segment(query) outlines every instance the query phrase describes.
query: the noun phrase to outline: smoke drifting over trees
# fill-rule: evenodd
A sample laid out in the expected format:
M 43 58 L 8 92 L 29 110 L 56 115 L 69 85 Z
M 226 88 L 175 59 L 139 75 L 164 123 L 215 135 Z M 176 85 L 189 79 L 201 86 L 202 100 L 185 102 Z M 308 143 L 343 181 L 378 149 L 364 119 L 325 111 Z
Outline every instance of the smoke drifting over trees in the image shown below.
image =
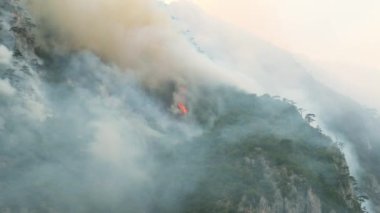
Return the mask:
M 98 0 L 89 2 L 84 0 L 51 0 L 7 1 L 1 0 L 0 48 L 0 212 L 229 212 L 361 212 L 367 193 L 376 211 L 379 205 L 377 187 L 380 176 L 376 167 L 379 157 L 373 150 L 378 150 L 377 119 L 363 111 L 361 106 L 325 87 L 311 77 L 293 56 L 266 43 L 225 27 L 203 15 L 191 5 L 180 3 L 168 6 L 153 1 L 129 0 Z M 344 135 L 344 142 L 356 149 L 354 162 L 362 168 L 357 170 L 355 182 L 345 156 L 339 148 L 324 132 L 331 136 Z M 185 116 L 175 114 L 171 108 L 179 100 L 186 105 L 188 112 Z M 309 125 L 314 118 L 322 130 Z M 303 118 L 297 107 L 307 108 Z M 280 95 L 285 98 L 274 97 L 270 95 Z M 199 14 L 196 18 L 188 14 Z

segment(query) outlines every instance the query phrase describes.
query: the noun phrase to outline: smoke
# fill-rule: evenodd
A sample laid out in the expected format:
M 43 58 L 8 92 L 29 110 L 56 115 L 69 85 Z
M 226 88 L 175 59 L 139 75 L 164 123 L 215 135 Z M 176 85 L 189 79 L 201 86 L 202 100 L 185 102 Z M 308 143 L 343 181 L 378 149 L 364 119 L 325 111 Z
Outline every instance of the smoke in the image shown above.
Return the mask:
M 204 15 L 194 16 L 203 12 L 188 4 L 179 2 L 172 4 L 173 12 L 184 24 L 186 28 L 191 29 L 191 39 L 216 64 L 225 69 L 218 69 L 222 73 L 227 72 L 237 76 L 245 77 L 229 83 L 248 92 L 261 94 L 266 93 L 283 97 L 293 100 L 303 114 L 314 113 L 318 116 L 314 125 L 320 126 L 324 132 L 333 138 L 340 137 L 338 141 L 345 143 L 344 151 L 352 173 L 359 181 L 362 188 L 364 181 L 364 177 L 378 174 L 374 163 L 379 156 L 376 150 L 379 145 L 379 125 L 379 121 L 374 113 L 367 110 L 365 105 L 371 102 L 360 102 L 369 98 L 375 107 L 377 94 L 375 86 L 368 86 L 369 89 L 361 94 L 355 91 L 356 87 L 351 86 L 342 87 L 339 75 L 330 75 L 330 82 L 320 82 L 312 77 L 316 73 L 327 73 L 327 71 L 322 71 L 323 67 L 313 64 L 301 57 L 290 54 L 285 50 L 274 46 L 257 38 L 250 33 L 246 33 L 235 26 L 225 25 Z M 377 78 L 374 78 L 370 81 L 358 80 L 367 78 L 356 78 L 356 84 L 369 84 Z M 373 193 L 371 199 L 378 200 L 378 196 Z M 252 85 L 244 83 L 252 80 Z M 354 100 L 347 97 L 357 97 Z M 349 78 L 354 75 L 348 74 Z
M 8 64 L 12 58 L 12 52 L 7 48 L 1 44 L 0 45 L 0 65 L 3 64 Z
M 118 65 L 121 69 L 132 73 L 149 86 L 153 87 L 160 82 L 171 80 L 177 80 L 193 78 L 204 70 L 211 69 L 202 57 L 198 56 L 189 45 L 172 26 L 168 15 L 162 12 L 164 6 L 152 0 L 99 0 L 95 1 L 79 0 L 56 0 L 50 1 L 30 0 L 29 4 L 39 24 L 45 29 L 44 33 L 55 32 L 53 48 L 58 46 L 64 50 L 77 50 L 86 49 L 93 52 L 109 63 Z M 46 36 L 42 36 L 40 40 L 41 45 L 49 46 L 46 41 Z
M 51 82 L 40 78 L 32 67 L 28 72 L 17 81 L 0 80 L 0 113 L 0 135 L 2 146 L 0 165 L 4 173 L 1 177 L 2 191 L 0 198 L 0 207 L 23 206 L 30 209 L 39 209 L 44 212 L 48 210 L 44 203 L 53 208 L 52 211 L 87 212 L 150 211 L 152 199 L 160 200 L 151 194 L 162 188 L 157 172 L 166 168 L 154 160 L 154 155 L 159 151 L 152 149 L 156 146 L 163 147 L 185 142 L 198 135 L 202 132 L 190 123 L 182 122 L 171 115 L 162 104 L 148 95 L 132 75 L 123 72 L 115 66 L 108 66 L 92 53 L 82 52 L 68 55 L 54 62 L 59 67 L 53 75 L 59 75 L 59 82 Z M 173 189 L 168 192 L 168 206 L 174 206 L 177 190 Z M 19 166 L 24 166 L 23 172 L 17 172 Z M 10 64 L 9 69 L 20 69 Z
M 379 100 L 380 94 L 377 82 L 380 78 L 380 74 L 379 69 L 369 67 L 361 65 L 361 66 L 351 64 L 347 63 L 318 63 L 318 69 L 313 70 L 312 74 L 322 82 L 327 85 L 341 93 L 361 103 L 367 107 L 376 109 L 380 111 L 380 104 Z
M 186 9 L 184 21 L 172 21 L 164 11 L 169 8 L 150 0 L 97 0 L 93 1 L 79 0 L 29 0 L 28 4 L 40 30 L 37 42 L 51 57 L 40 77 L 33 67 L 27 67 L 31 74 L 22 75 L 20 80 L 0 80 L 0 95 L 6 96 L 6 103 L 1 102 L 0 131 L 9 132 L 1 135 L 1 141 L 5 141 L 4 150 L 13 150 L 2 160 L 10 168 L 27 165 L 26 172 L 20 173 L 12 171 L 6 174 L 6 195 L 0 196 L 0 204 L 18 204 L 26 201 L 26 206 L 45 202 L 67 212 L 155 212 L 152 203 L 175 208 L 178 199 L 194 187 L 192 181 L 180 186 L 173 184 L 177 178 L 176 166 L 192 171 L 187 164 L 178 163 L 169 156 L 160 157 L 175 165 L 170 167 L 164 162 L 157 162 L 155 156 L 162 154 L 159 149 L 166 149 L 164 153 L 168 153 L 178 144 L 183 144 L 195 138 L 202 133 L 202 127 L 195 124 L 192 117 L 194 100 L 202 98 L 216 105 L 216 109 L 201 108 L 196 116 L 210 122 L 217 116 L 219 108 L 223 109 L 226 105 L 213 94 L 203 94 L 192 87 L 205 79 L 209 83 L 228 83 L 252 93 L 270 93 L 294 98 L 303 104 L 312 103 L 309 110 L 313 109 L 312 94 L 305 91 L 315 85 L 301 66 L 285 52 L 243 34 L 234 28 L 225 29 L 214 22 L 207 22 L 190 9 Z M 160 87 L 169 81 L 188 85 L 190 115 L 188 120 L 178 118 L 168 111 L 171 101 L 173 90 Z M 220 136 L 230 138 L 251 131 L 238 126 Z M 190 180 L 195 181 L 202 171 L 198 171 L 190 175 Z M 20 70 L 23 65 L 8 65 L 10 69 Z M 187 28 L 195 31 L 186 33 Z M 22 157 L 17 159 L 12 153 Z M 41 197 L 33 197 L 34 192 Z M 202 162 L 201 156 L 196 162 Z M 197 152 L 204 147 L 197 147 Z
M 379 2 L 368 0 L 363 1 L 343 0 L 332 1 L 296 0 L 285 1 L 273 0 L 251 0 L 225 1 L 222 5 L 216 0 L 193 0 L 209 14 L 243 29 L 295 54 L 306 58 L 321 67 L 312 74 L 327 85 L 343 94 L 374 108 L 380 109 L 379 94 L 380 89 L 376 83 L 380 77 L 379 72 L 380 65 L 378 61 L 379 55 L 376 50 L 380 48 L 379 31 L 376 27 L 380 21 L 380 17 L 377 12 L 380 8 Z
M 7 96 L 13 96 L 16 92 L 16 91 L 9 82 L 9 80 L 8 79 L 2 80 L 1 78 L 0 83 L 0 95 Z
M 0 198 L 0 207 L 23 206 L 29 209 L 39 209 L 43 211 L 86 212 L 153 212 L 155 205 L 160 204 L 163 208 L 174 209 L 178 200 L 195 186 L 192 181 L 179 186 L 170 186 L 177 176 L 163 177 L 163 170 L 169 175 L 181 163 L 170 161 L 171 167 L 156 158 L 170 151 L 160 149 L 175 149 L 175 144 L 183 144 L 201 134 L 202 130 L 194 124 L 191 118 L 182 120 L 172 114 L 167 107 L 172 102 L 162 96 L 173 96 L 173 90 L 166 91 L 159 86 L 166 85 L 167 81 L 189 85 L 187 94 L 191 92 L 193 86 L 189 83 L 205 70 L 214 69 L 208 59 L 198 55 L 196 51 L 170 24 L 170 20 L 160 10 L 161 6 L 149 1 L 107 1 L 43 1 L 35 0 L 27 2 L 38 25 L 37 31 L 38 35 L 36 42 L 44 52 L 44 65 L 28 65 L 29 58 L 17 57 L 14 63 L 4 65 L 10 80 L 0 80 L 0 95 L 7 97 L 0 102 L 0 131 L 8 134 L 0 134 L 3 150 L 13 150 L 2 154 L 0 161 L 7 171 L 0 181 L 4 184 Z M 18 166 L 26 168 L 21 173 L 16 172 Z M 195 180 L 198 175 L 194 173 L 190 178 Z M 28 48 L 28 45 L 18 45 L 22 48 Z M 21 39 L 16 37 L 17 41 L 23 43 Z

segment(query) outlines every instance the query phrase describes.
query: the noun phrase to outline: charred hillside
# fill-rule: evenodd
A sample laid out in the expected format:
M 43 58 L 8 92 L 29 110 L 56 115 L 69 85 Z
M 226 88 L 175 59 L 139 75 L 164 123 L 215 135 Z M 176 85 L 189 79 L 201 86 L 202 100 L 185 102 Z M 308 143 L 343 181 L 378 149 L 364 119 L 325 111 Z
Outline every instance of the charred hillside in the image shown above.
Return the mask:
M 335 143 L 318 129 L 309 125 L 291 102 L 266 95 L 260 96 L 249 94 L 224 85 L 210 85 L 203 83 L 188 86 L 186 105 L 189 109 L 188 116 L 174 114 L 170 109 L 176 85 L 164 83 L 154 90 L 147 88 L 139 81 L 116 66 L 108 64 L 89 51 L 65 52 L 40 47 L 35 35 L 38 30 L 21 1 L 0 0 L 0 43 L 4 53 L 0 64 L 0 212 L 268 212 L 313 212 L 362 212 L 361 203 L 363 198 L 355 188 L 356 182 L 350 174 L 344 155 Z M 5 60 L 6 53 L 12 53 L 11 57 Z

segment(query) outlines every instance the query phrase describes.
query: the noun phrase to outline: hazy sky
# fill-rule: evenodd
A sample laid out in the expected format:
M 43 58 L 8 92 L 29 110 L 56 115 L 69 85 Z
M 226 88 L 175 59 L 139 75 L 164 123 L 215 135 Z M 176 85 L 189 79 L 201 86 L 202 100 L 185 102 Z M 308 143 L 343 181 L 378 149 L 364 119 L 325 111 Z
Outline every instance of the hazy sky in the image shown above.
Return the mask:
M 257 36 L 302 57 L 311 60 L 324 70 L 314 74 L 330 86 L 359 100 L 372 107 L 380 108 L 380 94 L 380 37 L 380 1 L 375 0 L 257 0 L 192 0 L 212 16 L 251 32 Z
M 380 1 L 374 0 L 288 0 L 227 0 L 223 1 L 217 0 L 193 0 L 212 15 L 239 26 L 280 46 L 309 57 L 316 60 L 348 62 L 363 65 L 380 68 L 380 12 Z

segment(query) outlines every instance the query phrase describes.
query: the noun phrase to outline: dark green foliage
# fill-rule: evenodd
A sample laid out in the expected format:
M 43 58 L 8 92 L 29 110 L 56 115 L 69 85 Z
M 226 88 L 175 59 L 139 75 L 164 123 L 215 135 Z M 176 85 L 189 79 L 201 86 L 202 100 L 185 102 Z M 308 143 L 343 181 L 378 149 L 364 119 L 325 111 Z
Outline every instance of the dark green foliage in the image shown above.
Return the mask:
M 321 200 L 323 211 L 335 210 L 339 212 L 358 212 L 360 208 L 359 202 L 355 200 L 354 196 L 347 198 L 341 193 L 342 189 L 350 189 L 351 185 L 350 175 L 342 177 L 342 173 L 346 170 L 344 156 L 328 137 L 324 136 L 316 129 L 306 123 L 293 105 L 272 99 L 268 96 L 258 97 L 254 95 L 249 95 L 230 89 L 222 89 L 217 91 L 206 91 L 206 95 L 193 104 L 193 114 L 198 122 L 205 127 L 205 133 L 190 143 L 178 145 L 167 162 L 175 162 L 183 167 L 177 167 L 171 172 L 176 174 L 178 185 L 185 185 L 192 181 L 195 186 L 192 190 L 185 192 L 179 201 L 181 212 L 236 212 L 243 197 L 247 198 L 256 207 L 262 197 L 266 198 L 270 203 L 274 202 L 276 190 L 279 190 L 282 196 L 292 200 L 294 195 L 290 193 L 293 187 L 300 193 L 306 193 L 309 188 L 313 189 Z M 192 174 L 203 174 L 191 180 Z M 347 200 L 352 201 L 354 206 L 348 206 Z
M 152 180 L 142 181 L 120 190 L 116 197 L 107 198 L 115 193 L 101 191 L 96 184 L 86 186 L 88 180 L 105 178 L 115 172 L 121 172 L 105 166 L 100 166 L 85 152 L 92 140 L 92 134 L 85 132 L 83 127 L 94 119 L 90 108 L 74 96 L 78 86 L 85 88 L 83 92 L 95 97 L 100 93 L 98 86 L 105 83 L 103 75 L 96 74 L 100 63 L 92 61 L 76 63 L 82 59 L 76 54 L 60 55 L 48 49 L 54 49 L 54 44 L 49 41 L 53 34 L 44 34 L 49 48 L 45 49 L 36 46 L 31 29 L 35 27 L 27 17 L 22 21 L 23 27 L 13 26 L 9 32 L 17 39 L 26 43 L 19 47 L 15 46 L 14 53 L 20 60 L 28 55 L 23 46 L 32 51 L 44 61 L 43 69 L 39 70 L 44 78 L 52 87 L 50 102 L 59 104 L 54 108 L 63 115 L 49 119 L 39 128 L 36 123 L 29 123 L 20 117 L 8 118 L 8 114 L 1 115 L 8 121 L 5 125 L 6 134 L 0 135 L 1 157 L 0 190 L 12 193 L 0 195 L 0 211 L 18 212 L 23 207 L 32 212 L 199 212 L 235 213 L 243 202 L 257 209 L 261 199 L 265 198 L 270 206 L 280 196 L 295 204 L 297 193 L 306 198 L 309 188 L 317 195 L 321 202 L 323 212 L 360 212 L 359 203 L 368 198 L 363 194 L 357 199 L 350 191 L 352 179 L 348 172 L 343 155 L 333 144 L 331 140 L 304 120 L 293 102 L 289 100 L 279 101 L 267 95 L 260 97 L 230 88 L 208 88 L 197 85 L 191 87 L 188 96 L 190 115 L 184 120 L 202 130 L 201 134 L 190 141 L 181 141 L 174 145 L 163 137 L 162 141 L 147 140 L 144 149 L 149 155 L 134 163 L 148 173 Z M 173 93 L 176 89 L 175 82 L 165 82 L 159 89 L 143 88 L 131 88 L 131 93 L 122 105 L 130 110 L 136 115 L 141 115 L 153 130 L 164 135 L 173 133 L 163 131 L 160 125 L 160 117 L 149 117 L 152 110 L 169 108 L 173 101 Z M 129 85 L 114 80 L 106 83 L 111 96 Z M 143 101 L 135 101 L 146 95 L 155 100 L 153 106 Z M 13 70 L 6 70 L 3 77 L 12 79 L 12 83 L 19 82 L 12 77 Z M 14 10 L 8 1 L 0 1 L 0 5 L 10 11 Z M 12 104 L 0 100 L 0 105 L 5 109 L 11 108 Z M 70 62 L 81 65 L 74 69 L 66 68 Z M 75 80 L 76 87 L 67 85 L 67 80 Z M 21 67 L 20 72 L 29 73 L 28 67 Z M 123 187 L 125 179 L 113 184 Z M 12 142 L 16 135 L 20 139 L 18 143 Z M 159 112 L 163 115 L 170 117 L 170 112 Z M 368 157 L 368 161 L 376 161 L 376 158 Z M 7 41 L 6 37 L 2 36 L 1 41 Z M 287 212 L 284 207 L 279 212 Z M 63 88 L 63 92 L 55 91 Z M 306 208 L 299 211 L 306 212 Z M 178 124 L 182 123 L 179 117 Z M 116 115 L 122 117 L 122 113 Z

